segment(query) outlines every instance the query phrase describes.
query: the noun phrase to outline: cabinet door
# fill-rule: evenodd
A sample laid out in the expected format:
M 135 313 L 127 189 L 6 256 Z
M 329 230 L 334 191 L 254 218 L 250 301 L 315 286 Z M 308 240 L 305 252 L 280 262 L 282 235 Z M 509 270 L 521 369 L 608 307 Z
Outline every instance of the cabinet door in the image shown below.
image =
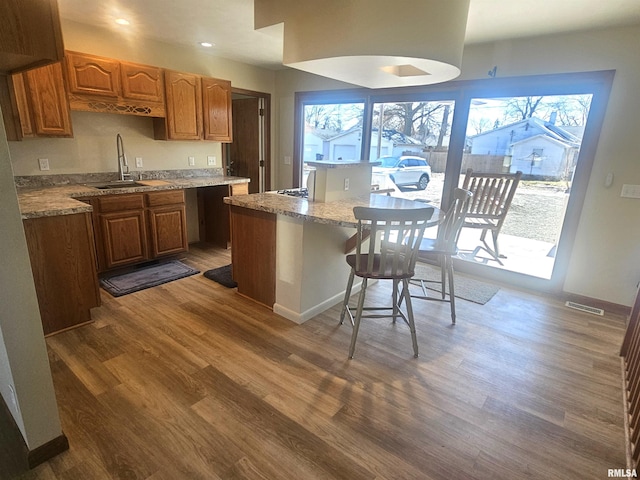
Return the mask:
M 172 71 L 165 71 L 166 107 L 166 138 L 170 140 L 198 140 L 202 138 L 202 101 L 200 76 Z
M 161 68 L 124 62 L 120 62 L 121 77 L 122 95 L 125 99 L 146 101 L 162 103 L 164 98 L 164 85 L 162 72 Z
M 211 140 L 223 142 L 232 142 L 232 113 L 231 90 L 231 82 L 212 78 L 202 77 L 203 103 L 204 127 L 204 136 L 205 140 Z
M 31 137 L 35 135 L 30 105 L 27 94 L 25 77 L 24 74 L 16 74 L 12 76 L 12 81 L 18 116 L 19 128 L 19 138 L 27 137 Z
M 172 205 L 174 206 L 156 207 L 148 208 L 151 245 L 151 253 L 153 257 L 182 252 L 188 249 L 186 225 L 186 210 L 184 205 Z
M 69 137 L 73 136 L 68 100 L 65 93 L 61 63 L 56 63 L 25 72 L 26 86 L 33 116 L 33 125 L 36 135 L 49 136 L 62 136 Z
M 68 77 L 69 92 L 73 94 L 85 94 L 117 98 L 120 91 L 120 85 L 119 62 L 116 60 L 84 54 L 72 52 L 66 52 L 65 59 Z
M 104 255 L 105 267 L 110 268 L 127 265 L 149 259 L 143 210 L 131 210 L 131 211 L 100 214 L 101 238 Z

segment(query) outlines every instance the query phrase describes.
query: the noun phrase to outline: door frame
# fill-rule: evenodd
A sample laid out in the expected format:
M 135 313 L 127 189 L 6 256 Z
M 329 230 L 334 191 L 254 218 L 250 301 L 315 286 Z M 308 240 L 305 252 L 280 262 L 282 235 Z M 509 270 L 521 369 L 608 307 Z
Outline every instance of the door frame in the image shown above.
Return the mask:
M 261 149 L 263 158 L 259 160 L 264 162 L 263 170 L 264 174 L 264 187 L 265 191 L 271 190 L 272 179 L 271 158 L 271 94 L 268 93 L 232 87 L 232 104 L 234 96 L 251 97 L 261 99 L 263 103 L 263 112 L 261 112 L 263 130 L 259 136 L 262 142 Z M 226 176 L 230 153 L 230 143 L 225 143 L 222 145 L 223 169 Z
M 556 256 L 550 280 L 461 260 L 453 260 L 457 270 L 497 281 L 535 290 L 556 293 L 562 293 L 571 258 L 571 251 L 577 235 L 578 226 L 594 162 L 600 134 L 604 119 L 615 72 L 614 70 L 506 78 L 470 82 L 462 91 L 460 103 L 456 103 L 452 131 L 457 128 L 466 130 L 471 99 L 505 97 L 586 94 L 592 94 L 592 99 L 567 205 L 556 251 Z M 446 174 L 449 174 L 449 163 L 460 174 L 463 152 L 461 145 L 454 148 L 450 145 Z M 452 173 L 445 181 L 444 191 L 452 193 L 457 176 Z

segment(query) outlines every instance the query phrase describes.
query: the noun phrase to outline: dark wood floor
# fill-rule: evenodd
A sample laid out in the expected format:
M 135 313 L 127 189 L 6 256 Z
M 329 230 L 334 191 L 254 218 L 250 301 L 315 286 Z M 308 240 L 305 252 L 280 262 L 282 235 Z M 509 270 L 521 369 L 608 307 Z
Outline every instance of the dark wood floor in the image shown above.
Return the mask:
M 614 315 L 600 317 L 565 308 L 561 302 L 503 287 L 486 306 L 458 301 L 458 325 L 451 327 L 447 304 L 415 301 L 420 357 L 414 360 L 407 326 L 384 319 L 363 321 L 354 360 L 346 359 L 351 327 L 337 325 L 338 306 L 299 326 L 198 275 L 116 299 L 103 292 L 103 305 L 93 312 L 95 323 L 48 338 L 47 343 L 63 427 L 71 449 L 22 476 L 26 479 L 331 479 L 599 479 L 607 478 L 607 469 L 625 467 L 619 348 L 625 319 Z M 228 252 L 194 247 L 185 261 L 203 271 L 229 262 Z M 388 285 L 371 286 L 371 298 L 388 299 Z

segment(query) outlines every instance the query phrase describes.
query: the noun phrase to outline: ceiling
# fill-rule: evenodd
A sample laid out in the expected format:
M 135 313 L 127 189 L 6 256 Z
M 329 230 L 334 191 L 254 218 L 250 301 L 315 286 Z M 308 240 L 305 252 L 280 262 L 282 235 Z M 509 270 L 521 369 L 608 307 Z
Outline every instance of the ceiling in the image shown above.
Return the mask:
M 170 43 L 189 45 L 214 55 L 272 69 L 282 68 L 282 27 L 271 27 L 258 31 L 253 30 L 253 0 L 109 0 L 102 2 L 93 2 L 85 0 L 58 0 L 61 18 L 77 22 L 112 29 L 118 29 L 127 35 L 137 35 Z M 481 43 L 509 38 L 534 36 L 614 26 L 640 24 L 640 1 L 636 0 L 515 0 L 470 0 L 470 5 L 465 44 Z M 114 20 L 121 17 L 127 18 L 131 23 L 126 27 L 115 25 Z M 204 41 L 215 43 L 214 48 L 206 49 L 198 44 Z M 425 19 L 425 28 L 430 20 Z

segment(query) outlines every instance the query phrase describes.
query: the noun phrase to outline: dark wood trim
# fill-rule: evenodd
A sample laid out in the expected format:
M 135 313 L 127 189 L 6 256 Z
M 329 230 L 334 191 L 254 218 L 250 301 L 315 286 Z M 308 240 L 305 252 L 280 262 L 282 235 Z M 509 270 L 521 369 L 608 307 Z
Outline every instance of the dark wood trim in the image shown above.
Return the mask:
M 0 396 L 0 472 L 7 475 L 7 478 L 12 478 L 22 472 L 25 472 L 29 468 L 27 460 L 28 452 L 28 448 L 23 438 L 22 434 L 2 396 Z
M 261 98 L 264 100 L 264 158 L 265 166 L 264 164 L 265 180 L 264 178 L 265 191 L 271 190 L 272 179 L 271 164 L 272 166 L 271 157 L 271 94 L 267 93 L 232 87 L 232 101 L 233 99 L 233 95 L 245 95 L 245 96 Z M 229 144 L 223 144 L 223 150 L 222 154 L 223 160 L 223 168 L 226 169 L 229 149 Z
M 27 459 L 29 468 L 33 468 L 69 449 L 69 443 L 67 438 L 63 432 L 62 434 L 37 448 L 28 452 Z
M 64 433 L 37 448 L 33 450 L 29 450 L 25 442 L 21 432 L 3 397 L 0 396 L 0 473 L 8 475 L 1 478 L 12 478 L 49 460 L 59 454 L 69 449 L 69 443 L 67 438 Z

